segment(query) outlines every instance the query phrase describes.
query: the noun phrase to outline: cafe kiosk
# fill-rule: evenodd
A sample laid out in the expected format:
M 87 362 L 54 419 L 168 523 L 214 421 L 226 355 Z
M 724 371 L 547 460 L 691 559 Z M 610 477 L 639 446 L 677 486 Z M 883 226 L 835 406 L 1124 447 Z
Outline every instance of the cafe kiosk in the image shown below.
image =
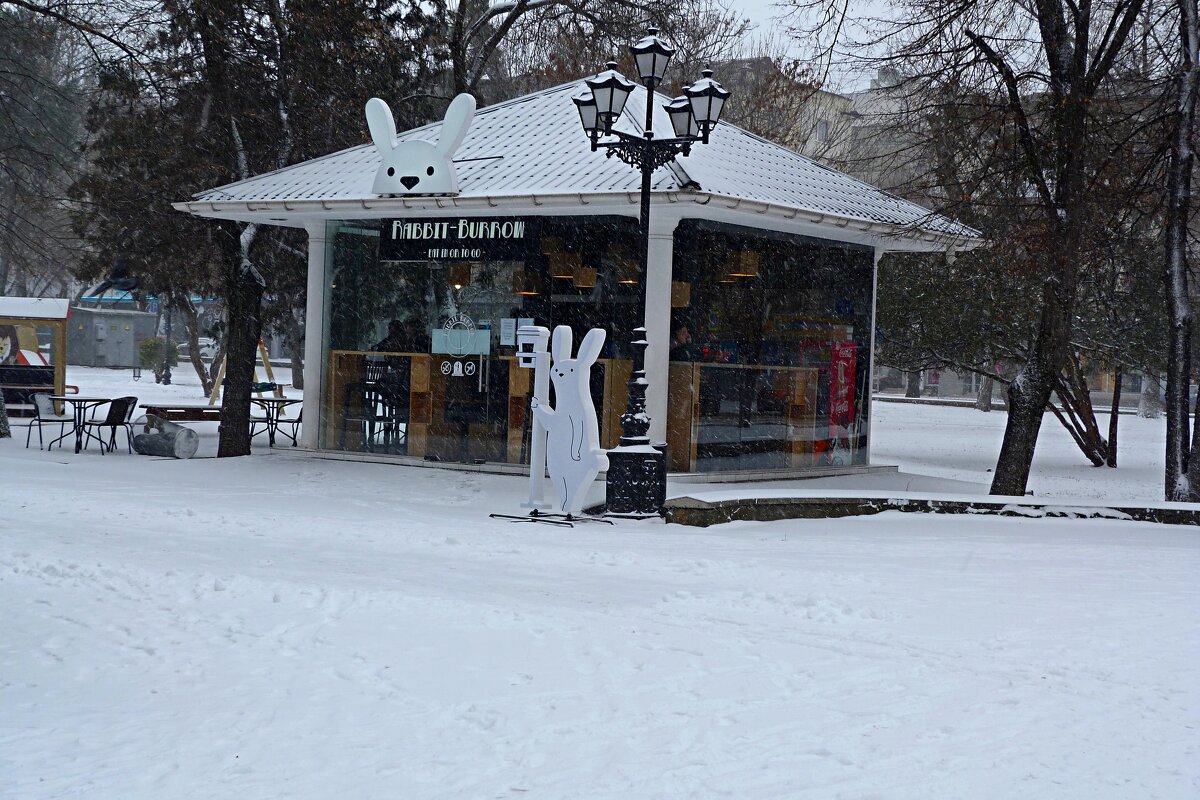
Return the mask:
M 373 142 L 201 193 L 174 207 L 202 217 L 302 228 L 309 238 L 303 445 L 353 458 L 418 461 L 471 469 L 524 471 L 535 457 L 530 406 L 535 371 L 517 366 L 521 329 L 570 325 L 577 339 L 593 327 L 608 333 L 590 382 L 603 448 L 616 445 L 633 361 L 628 333 L 645 321 L 650 439 L 667 443 L 669 470 L 732 479 L 865 469 L 870 461 L 870 397 L 876 269 L 880 255 L 893 251 L 952 253 L 978 245 L 979 233 L 729 124 L 717 126 L 706 145 L 661 167 L 653 173 L 649 264 L 644 308 L 638 306 L 639 179 L 635 171 L 590 149 L 572 101 L 583 83 L 574 82 L 477 110 L 473 100 L 455 99 L 441 122 L 397 134 L 385 102 L 373 99 L 366 109 Z M 648 93 L 639 87 L 615 127 L 638 131 Z M 670 130 L 662 96 L 654 96 L 656 129 Z

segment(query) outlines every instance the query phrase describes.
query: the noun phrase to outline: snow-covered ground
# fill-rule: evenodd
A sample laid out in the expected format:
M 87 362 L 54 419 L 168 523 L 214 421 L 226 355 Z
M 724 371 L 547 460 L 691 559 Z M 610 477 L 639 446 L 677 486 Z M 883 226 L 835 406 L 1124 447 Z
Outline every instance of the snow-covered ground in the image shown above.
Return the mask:
M 934 405 L 876 402 L 872 405 L 874 441 L 872 456 L 875 462 L 899 465 L 902 472 L 977 483 L 986 493 L 1000 448 L 1007 417 L 1005 411 L 980 412 L 972 408 L 939 407 Z M 1161 502 L 1163 498 L 1163 478 L 1165 458 L 1165 419 L 1147 420 L 1132 414 L 1119 415 L 1118 469 L 1095 468 L 1085 459 L 1063 426 L 1049 414 L 1044 417 L 1035 454 L 1029 489 L 1038 497 L 1073 498 L 1113 503 L 1118 501 Z M 1097 416 L 1102 431 L 1108 431 L 1109 415 L 1103 414 Z
M 238 459 L 180 461 L 31 449 L 5 439 L 0 453 L 0 798 L 713 798 L 1194 798 L 1200 795 L 1200 535 L 1191 528 L 1111 521 L 1029 520 L 890 514 L 854 519 L 731 524 L 700 530 L 648 521 L 561 529 L 487 519 L 488 511 L 515 511 L 526 484 L 516 477 L 321 460 L 283 448 Z M 985 483 L 1004 415 L 877 404 L 876 459 L 896 451 L 905 472 Z M 1044 439 L 1033 484 L 1105 497 L 1093 470 Z M 1129 417 L 1127 470 L 1152 472 L 1155 424 Z M 114 392 L 113 377 L 72 369 L 67 379 L 87 392 Z M 1110 485 L 1157 500 L 1150 477 Z M 142 384 L 145 400 L 188 389 Z

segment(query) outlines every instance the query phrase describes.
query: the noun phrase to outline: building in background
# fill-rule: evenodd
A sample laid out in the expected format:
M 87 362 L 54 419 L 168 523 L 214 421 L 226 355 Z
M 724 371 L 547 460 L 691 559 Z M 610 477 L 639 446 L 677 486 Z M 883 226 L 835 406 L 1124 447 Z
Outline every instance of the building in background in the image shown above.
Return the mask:
M 158 318 L 156 314 L 131 308 L 115 309 L 100 309 L 81 306 L 74 306 L 69 324 L 70 334 L 68 339 L 67 358 L 70 364 L 93 367 L 128 368 L 139 366 L 138 348 L 142 339 L 154 337 L 157 332 Z

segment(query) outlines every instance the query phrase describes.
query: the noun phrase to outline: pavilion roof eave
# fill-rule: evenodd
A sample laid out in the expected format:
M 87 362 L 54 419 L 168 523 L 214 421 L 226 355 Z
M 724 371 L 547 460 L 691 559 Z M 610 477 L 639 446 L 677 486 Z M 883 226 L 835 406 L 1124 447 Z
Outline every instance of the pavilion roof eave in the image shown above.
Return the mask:
M 637 192 L 624 191 L 607 193 L 532 194 L 501 196 L 426 196 L 285 200 L 194 200 L 171 203 L 176 210 L 203 217 L 295 227 L 331 219 L 370 219 L 418 212 L 436 217 L 466 212 L 485 216 L 523 214 L 542 215 L 556 213 L 573 215 L 607 213 L 636 215 L 640 199 Z M 830 214 L 762 201 L 699 191 L 675 191 L 653 191 L 651 200 L 655 208 L 675 206 L 675 216 L 711 218 L 733 223 L 786 231 L 795 228 L 833 240 L 871 244 L 884 251 L 909 252 L 967 251 L 983 245 L 985 241 L 979 233 L 963 225 L 959 231 L 938 230 L 915 224 L 906 225 Z M 697 207 L 687 214 L 681 203 Z

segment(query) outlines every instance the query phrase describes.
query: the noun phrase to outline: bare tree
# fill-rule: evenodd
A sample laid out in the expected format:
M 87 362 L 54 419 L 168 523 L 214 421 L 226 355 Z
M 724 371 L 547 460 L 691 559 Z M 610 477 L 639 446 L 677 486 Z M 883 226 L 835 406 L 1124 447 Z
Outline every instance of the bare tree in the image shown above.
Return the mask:
M 670 6 L 660 0 L 520 0 L 491 3 L 484 0 L 461 0 L 447 9 L 445 34 L 450 65 L 449 89 L 452 94 L 464 92 L 476 94 L 491 80 L 519 77 L 534 71 L 528 67 L 544 65 L 548 72 L 562 70 L 573 53 L 556 50 L 555 44 L 565 39 L 571 41 L 577 57 L 581 46 L 604 53 L 603 61 L 613 54 L 607 46 L 628 36 L 641 20 L 667 17 Z
M 1189 448 L 1189 389 L 1192 364 L 1192 316 L 1189 291 L 1188 243 L 1197 95 L 1200 90 L 1200 21 L 1196 0 L 1177 0 L 1179 35 L 1179 63 L 1171 88 L 1169 161 L 1167 166 L 1165 260 L 1164 278 L 1167 286 L 1167 305 L 1170 328 L 1166 383 L 1167 436 L 1166 448 L 1165 497 L 1169 500 L 1195 502 L 1200 498 L 1200 413 L 1197 414 Z
M 1068 367 L 1081 278 L 1089 261 L 1087 233 L 1093 221 L 1096 166 L 1114 155 L 1105 151 L 1093 107 L 1114 84 L 1114 67 L 1121 61 L 1144 1 L 1038 0 L 1028 3 L 975 0 L 935 0 L 931 3 L 901 2 L 895 11 L 898 19 L 864 41 L 877 64 L 903 65 L 910 96 L 933 99 L 948 85 L 973 91 L 982 111 L 1001 114 L 1012 138 L 996 136 L 995 141 L 1008 140 L 1019 159 L 1025 204 L 1033 213 L 1032 222 L 1039 227 L 1034 296 L 1036 311 L 1025 359 L 1008 386 L 1009 415 L 991 489 L 994 494 L 1024 495 L 1043 414 Z M 846 26 L 840 4 L 799 2 L 801 6 L 826 14 L 825 28 Z M 963 187 L 941 187 L 947 200 L 962 199 Z
M 122 65 L 138 71 L 144 80 L 154 80 L 143 43 L 164 21 L 163 4 L 128 0 L 6 0 L 0 3 L 0 293 L 72 295 L 74 283 L 70 268 L 81 256 L 82 244 L 71 229 L 72 204 L 66 190 L 84 165 L 78 155 L 83 137 L 82 115 L 97 73 Z
M 676 49 L 663 91 L 694 81 L 705 66 L 726 62 L 741 55 L 743 42 L 750 27 L 747 19 L 716 0 L 685 0 L 675 3 L 652 0 L 631 3 L 626 0 L 601 0 L 588 3 L 552 2 L 510 11 L 517 16 L 482 64 L 487 70 L 466 84 L 455 83 L 456 91 L 476 90 L 487 101 L 492 102 L 568 82 L 594 73 L 611 59 L 616 59 L 628 76 L 634 74 L 627 46 L 642 34 L 647 24 L 655 24 Z M 506 5 L 491 6 L 492 25 L 498 25 L 496 11 Z
M 85 95 L 90 79 L 79 43 L 69 27 L 25 11 L 15 11 L 0 7 L 0 294 L 39 295 L 48 293 L 67 294 L 72 279 L 67 264 L 72 260 L 75 241 L 68 221 L 66 189 L 80 164 L 79 153 Z

